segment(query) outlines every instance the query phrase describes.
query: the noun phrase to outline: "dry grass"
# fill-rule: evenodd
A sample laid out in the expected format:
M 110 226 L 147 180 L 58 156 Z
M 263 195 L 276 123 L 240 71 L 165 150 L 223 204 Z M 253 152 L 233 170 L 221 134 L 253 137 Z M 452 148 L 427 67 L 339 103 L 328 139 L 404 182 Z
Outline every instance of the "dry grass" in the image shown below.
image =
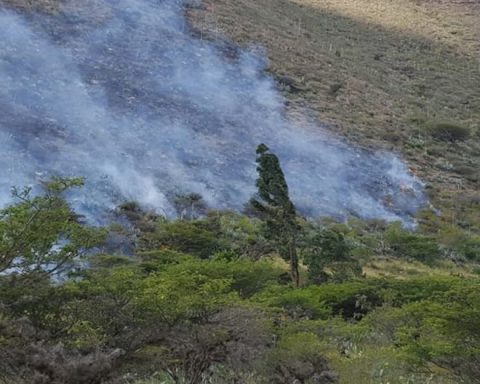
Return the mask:
M 391 132 L 401 135 L 407 124 L 406 118 L 424 113 L 429 117 L 455 118 L 469 125 L 474 124 L 480 113 L 480 105 L 477 100 L 480 71 L 478 58 L 480 33 L 475 25 L 474 10 L 470 17 L 463 15 L 456 18 L 448 12 L 441 13 L 435 8 L 413 4 L 406 0 L 240 0 L 207 0 L 207 8 L 190 11 L 190 15 L 196 26 L 206 32 L 223 34 L 244 45 L 259 43 L 266 47 L 271 63 L 270 70 L 276 74 L 289 76 L 306 87 L 306 91 L 297 98 L 306 100 L 322 120 L 338 125 L 339 130 L 354 137 L 360 132 L 363 138 L 378 138 L 379 133 Z M 344 85 L 333 98 L 329 88 L 339 82 Z
M 297 4 L 310 6 L 317 9 L 323 9 L 366 24 L 396 31 L 401 34 L 408 34 L 444 44 L 467 55 L 478 53 L 480 48 L 478 22 L 480 3 L 461 1 L 421 1 L 375 0 L 294 0 Z
M 379 257 L 370 259 L 363 267 L 363 271 L 366 276 L 372 278 L 385 278 L 406 279 L 418 276 L 460 276 L 473 278 L 477 278 L 478 274 L 474 273 L 472 265 L 458 265 L 452 262 L 446 261 L 442 261 L 432 267 L 414 260 L 408 261 L 403 259 Z
M 420 176 L 434 186 L 431 190 L 439 206 L 448 205 L 449 198 L 460 191 L 474 191 L 478 188 L 480 157 L 480 147 L 477 135 L 480 118 L 480 3 L 475 1 L 407 0 L 204 0 L 206 6 L 189 10 L 188 14 L 193 24 L 203 35 L 213 39 L 225 36 L 242 45 L 260 44 L 266 47 L 272 74 L 290 77 L 303 91 L 296 93 L 286 93 L 292 109 L 308 107 L 318 119 L 354 142 L 401 151 L 417 169 Z M 474 134 L 469 141 L 455 145 L 435 142 L 427 133 L 426 126 L 433 121 L 448 121 L 471 128 Z M 455 170 L 469 166 L 478 170 L 466 177 Z

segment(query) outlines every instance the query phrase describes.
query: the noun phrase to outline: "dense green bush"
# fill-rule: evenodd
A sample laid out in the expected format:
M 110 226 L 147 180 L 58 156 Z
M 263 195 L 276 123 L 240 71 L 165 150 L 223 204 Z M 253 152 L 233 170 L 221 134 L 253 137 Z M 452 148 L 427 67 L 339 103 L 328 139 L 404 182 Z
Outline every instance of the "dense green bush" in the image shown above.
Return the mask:
M 399 308 L 389 308 L 374 312 L 365 320 L 370 324 L 377 334 L 383 334 L 403 353 L 403 357 L 412 364 L 427 367 L 430 363 L 451 370 L 465 382 L 474 383 L 480 382 L 478 374 L 480 366 L 480 284 L 458 284 L 445 291 L 427 299 L 411 302 Z
M 439 259 L 441 255 L 441 252 L 438 244 L 433 237 L 429 237 L 416 232 L 411 232 L 403 229 L 399 223 L 388 226 L 390 227 L 385 231 L 385 239 L 391 251 L 395 256 L 411 258 L 426 263 L 432 263 Z
M 154 232 L 143 233 L 140 242 L 140 249 L 145 250 L 154 250 L 164 248 L 169 248 L 180 252 L 187 253 L 203 258 L 207 258 L 211 256 L 216 252 L 227 247 L 221 240 L 215 232 L 207 227 L 208 223 L 204 221 L 184 221 L 179 220 L 171 222 L 165 221 L 158 223 Z
M 309 282 L 318 284 L 328 281 L 335 281 L 339 282 L 352 279 L 361 276 L 362 270 L 357 260 L 352 257 L 352 247 L 341 231 L 330 228 L 320 228 L 312 227 L 305 235 L 302 240 L 301 254 L 302 254 L 304 263 L 308 266 L 308 274 Z
M 473 261 L 480 262 L 480 236 L 470 236 L 462 244 L 458 246 L 458 251 L 467 259 Z
M 271 286 L 254 296 L 253 300 L 267 306 L 286 311 L 290 316 L 298 318 L 325 319 L 329 317 L 341 315 L 346 319 L 359 319 L 371 310 L 384 305 L 399 307 L 407 303 L 425 300 L 431 297 L 445 293 L 453 287 L 462 286 L 469 287 L 471 283 L 455 277 L 421 277 L 408 280 L 365 279 L 340 283 L 328 283 L 317 286 L 310 286 L 298 289 L 286 286 Z
M 290 316 L 296 318 L 325 319 L 331 316 L 340 315 L 348 319 L 360 317 L 364 313 L 370 308 L 382 304 L 382 298 L 377 286 L 370 284 L 359 282 L 350 282 L 346 283 L 338 284 L 329 283 L 318 286 L 310 286 L 299 289 L 293 289 L 290 287 L 271 287 L 253 298 L 254 300 L 270 307 L 277 308 L 285 311 Z
M 268 357 L 266 364 L 267 377 L 270 378 L 269 382 L 274 384 L 293 383 L 297 382 L 304 383 L 333 384 L 338 382 L 338 378 L 337 374 L 331 371 L 327 361 L 322 353 L 322 344 L 314 333 L 303 332 L 297 333 L 287 334 L 283 336 Z
M 162 270 L 174 264 L 178 264 L 195 259 L 195 257 L 191 255 L 174 250 L 166 248 L 165 249 L 146 251 L 142 252 L 138 252 L 136 256 L 140 259 L 140 266 L 148 273 Z
M 233 261 L 217 260 L 208 261 L 194 260 L 173 266 L 168 269 L 168 273 L 181 275 L 182 273 L 203 275 L 209 279 L 228 279 L 232 290 L 242 297 L 246 298 L 251 296 L 260 291 L 269 285 L 277 282 L 284 271 L 274 266 L 269 261 L 254 261 L 243 259 Z

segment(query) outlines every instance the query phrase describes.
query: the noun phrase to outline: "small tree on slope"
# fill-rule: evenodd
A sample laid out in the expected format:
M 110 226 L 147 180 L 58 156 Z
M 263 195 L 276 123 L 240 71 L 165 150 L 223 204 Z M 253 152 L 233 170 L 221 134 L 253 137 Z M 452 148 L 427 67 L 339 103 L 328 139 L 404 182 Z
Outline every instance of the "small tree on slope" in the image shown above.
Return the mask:
M 277 250 L 282 257 L 289 262 L 291 278 L 295 286 L 299 286 L 298 258 L 296 250 L 296 240 L 299 232 L 299 228 L 296 222 L 296 211 L 294 206 L 289 197 L 288 187 L 277 156 L 270 152 L 269 148 L 264 144 L 260 144 L 257 148 L 257 167 L 258 177 L 256 184 L 258 191 L 256 196 L 250 200 L 250 204 L 254 211 L 260 218 L 264 220 L 266 232 L 266 237 L 274 241 Z

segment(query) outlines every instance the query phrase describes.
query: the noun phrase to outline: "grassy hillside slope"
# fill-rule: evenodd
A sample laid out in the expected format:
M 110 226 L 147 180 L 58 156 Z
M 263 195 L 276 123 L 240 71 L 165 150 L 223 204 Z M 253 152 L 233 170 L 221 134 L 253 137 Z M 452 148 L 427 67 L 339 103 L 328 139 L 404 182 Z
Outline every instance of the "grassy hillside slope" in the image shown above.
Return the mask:
M 446 213 L 451 223 L 467 222 L 469 227 L 478 230 L 478 222 L 464 211 L 472 212 L 477 209 L 474 196 L 479 184 L 480 147 L 479 142 L 480 100 L 480 23 L 480 3 L 472 1 L 355 0 L 205 0 L 204 6 L 192 7 L 189 11 L 190 19 L 203 36 L 214 39 L 226 37 L 244 46 L 259 44 L 265 47 L 270 61 L 269 69 L 279 80 L 279 86 L 284 89 L 291 110 L 308 107 L 318 119 L 353 142 L 401 151 L 422 178 L 429 183 L 429 192 L 434 203 Z M 465 141 L 452 139 L 434 134 L 446 123 L 466 128 L 469 134 Z
M 384 148 L 401 152 L 411 165 L 411 169 L 427 183 L 427 190 L 434 206 L 443 212 L 440 221 L 461 230 L 480 235 L 480 199 L 477 192 L 480 184 L 480 12 L 480 2 L 473 0 L 207 0 L 191 2 L 186 12 L 202 38 L 227 39 L 246 47 L 263 46 L 270 61 L 268 70 L 277 78 L 279 87 L 284 91 L 290 113 L 311 113 L 321 122 L 352 142 L 376 148 Z M 26 11 L 59 12 L 64 7 L 81 6 L 74 2 L 54 0 L 0 0 L 0 6 Z M 86 3 L 92 14 L 101 13 L 101 0 L 90 0 Z

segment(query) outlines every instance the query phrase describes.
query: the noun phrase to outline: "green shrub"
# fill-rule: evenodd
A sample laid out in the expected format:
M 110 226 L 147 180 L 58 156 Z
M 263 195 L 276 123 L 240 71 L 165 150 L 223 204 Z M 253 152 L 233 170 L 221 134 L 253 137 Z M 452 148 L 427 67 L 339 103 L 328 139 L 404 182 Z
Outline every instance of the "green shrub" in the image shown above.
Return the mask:
M 230 283 L 230 288 L 243 298 L 249 297 L 261 291 L 267 286 L 276 282 L 284 271 L 274 266 L 269 261 L 254 261 L 243 259 L 230 261 L 222 260 L 203 261 L 197 260 L 193 260 L 187 263 L 183 263 L 169 268 L 170 273 L 194 273 L 203 275 L 211 279 L 229 279 Z
M 378 286 L 369 282 L 355 281 L 338 284 L 328 283 L 317 286 L 310 286 L 300 289 L 293 289 L 290 287 L 271 287 L 265 291 L 254 297 L 254 300 L 268 306 L 284 310 L 289 316 L 297 318 L 326 319 L 331 316 L 335 316 L 340 315 L 347 319 L 355 318 L 359 318 L 365 314 L 369 309 L 382 304 L 381 292 Z
M 191 260 L 195 258 L 194 256 L 179 252 L 174 250 L 168 249 L 163 249 L 159 250 L 155 250 L 137 253 L 137 256 L 142 260 L 140 265 L 145 272 L 149 273 L 165 269 L 166 268 L 171 265 L 178 264 Z
M 403 229 L 399 223 L 390 225 L 385 234 L 385 239 L 390 249 L 395 256 L 411 258 L 426 263 L 432 263 L 439 258 L 441 252 L 437 243 L 433 238 L 414 232 L 410 232 Z
M 468 139 L 471 133 L 470 129 L 466 127 L 454 123 L 446 122 L 438 122 L 432 124 L 428 129 L 432 137 L 439 140 L 452 142 L 461 141 Z
M 480 262 L 480 236 L 475 236 L 477 237 L 471 237 L 464 242 L 459 248 L 459 250 L 463 256 L 464 256 L 469 260 L 478 262 L 479 260 Z
M 283 311 L 290 317 L 296 319 L 300 318 L 315 319 L 327 319 L 331 314 L 331 309 L 326 305 L 315 295 L 308 288 L 298 289 L 294 289 L 290 286 L 280 286 L 276 285 L 270 287 L 253 297 L 253 301 L 263 306 Z
M 89 264 L 90 268 L 96 269 L 103 268 L 111 268 L 125 266 L 130 265 L 134 263 L 133 259 L 123 255 L 98 254 L 93 256 L 89 258 Z
M 333 384 L 338 382 L 337 374 L 330 370 L 328 363 L 322 353 L 322 344 L 315 334 L 307 332 L 289 334 L 281 338 L 275 349 L 271 352 L 266 362 L 266 371 L 269 382 L 274 384 L 295 383 L 325 383 Z
M 415 302 L 428 299 L 432 297 L 440 295 L 446 292 L 455 286 L 467 286 L 470 284 L 457 277 L 431 276 L 433 277 L 418 277 L 407 280 L 393 280 L 389 281 L 385 280 L 379 280 L 374 284 L 378 287 L 376 289 L 381 292 L 384 303 L 397 307 L 401 306 L 408 303 Z
M 191 254 L 201 258 L 207 258 L 211 256 L 216 252 L 224 248 L 225 246 L 216 232 L 207 227 L 203 221 L 179 221 L 159 223 L 153 233 L 143 233 L 140 242 L 140 246 L 143 251 L 154 250 L 165 248 L 169 248 L 177 251 L 183 253 Z
M 453 287 L 460 286 L 468 287 L 471 283 L 455 277 L 424 277 L 404 280 L 369 279 L 352 281 L 341 283 L 328 283 L 316 286 L 313 285 L 299 289 L 285 286 L 271 286 L 253 297 L 253 301 L 260 303 L 265 306 L 282 310 L 292 317 L 299 318 L 326 319 L 332 316 L 341 316 L 346 319 L 359 319 L 373 309 L 386 304 L 395 307 L 399 307 L 407 303 L 419 301 L 443 294 Z
M 450 369 L 464 380 L 460 382 L 479 383 L 480 345 L 480 286 L 475 281 L 470 284 L 458 284 L 443 293 L 439 293 L 431 298 L 406 304 L 402 308 L 390 309 L 386 308 L 371 315 L 368 320 L 378 332 L 384 332 L 403 353 L 405 358 L 412 364 L 427 366 L 432 363 L 440 367 Z
M 358 262 L 351 257 L 352 247 L 346 239 L 343 233 L 338 230 L 330 229 L 318 229 L 313 231 L 304 238 L 302 252 L 304 262 L 308 267 L 308 272 L 309 282 L 318 284 L 328 281 L 334 281 L 339 282 L 354 278 L 361 276 L 362 270 Z

